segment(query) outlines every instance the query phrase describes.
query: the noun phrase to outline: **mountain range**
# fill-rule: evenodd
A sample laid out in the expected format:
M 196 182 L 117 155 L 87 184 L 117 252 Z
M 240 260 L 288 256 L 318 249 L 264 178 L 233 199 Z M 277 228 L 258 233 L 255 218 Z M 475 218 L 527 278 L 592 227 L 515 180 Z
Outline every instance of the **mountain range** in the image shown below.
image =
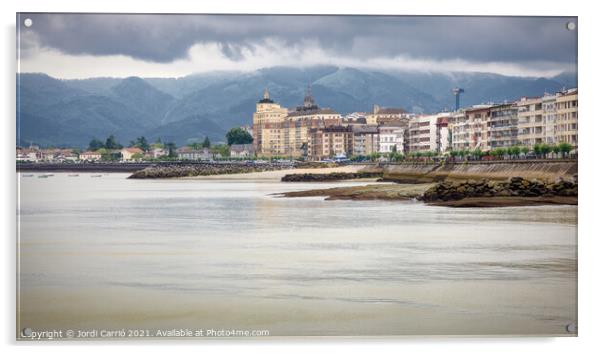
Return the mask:
M 460 97 L 462 106 L 491 102 L 511 101 L 524 96 L 536 96 L 577 86 L 576 74 L 566 73 L 550 78 L 514 77 L 488 73 L 466 73 L 462 72 L 438 73 L 395 71 L 385 71 L 329 66 L 316 66 L 307 68 L 273 67 L 250 72 L 220 71 L 175 78 L 94 78 L 74 80 L 57 79 L 41 73 L 23 73 L 17 75 L 17 144 L 25 146 L 33 143 L 43 146 L 68 146 L 85 147 L 92 138 L 103 139 L 112 134 L 124 144 L 143 134 L 150 142 L 160 138 L 165 142 L 170 141 L 179 145 L 202 140 L 206 135 L 214 142 L 224 141 L 226 132 L 232 127 L 251 124 L 256 101 L 261 98 L 264 89 L 268 87 L 272 99 L 286 107 L 294 107 L 302 103 L 306 88 L 310 84 L 314 98 L 320 106 L 332 108 L 342 114 L 358 111 L 371 111 L 374 104 L 386 107 L 402 107 L 414 113 L 431 113 L 453 108 L 454 98 L 450 89 L 461 86 L 466 92 Z

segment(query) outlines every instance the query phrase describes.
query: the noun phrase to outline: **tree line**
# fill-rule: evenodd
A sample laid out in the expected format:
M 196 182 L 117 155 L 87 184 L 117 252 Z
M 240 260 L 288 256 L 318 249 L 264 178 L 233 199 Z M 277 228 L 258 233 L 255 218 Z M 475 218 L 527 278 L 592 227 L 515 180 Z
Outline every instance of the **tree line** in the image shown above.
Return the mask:
M 219 144 L 213 145 L 207 135 L 202 142 L 192 142 L 186 145 L 194 150 L 209 149 L 213 154 L 218 154 L 225 157 L 229 156 L 230 146 L 234 144 L 250 144 L 254 141 L 250 133 L 240 127 L 236 127 L 229 130 L 226 135 L 227 144 Z M 110 135 L 103 141 L 94 137 L 89 143 L 88 148 L 89 151 L 100 152 L 104 159 L 109 160 L 114 160 L 119 159 L 119 154 L 114 150 L 121 150 L 124 146 L 118 141 L 114 135 Z M 177 157 L 177 147 L 175 143 L 171 142 L 163 143 L 159 137 L 152 145 L 144 136 L 140 136 L 130 142 L 127 146 L 140 148 L 143 152 L 148 152 L 154 149 L 164 149 L 166 152 L 164 159 L 172 159 Z M 133 156 L 140 158 L 143 156 Z

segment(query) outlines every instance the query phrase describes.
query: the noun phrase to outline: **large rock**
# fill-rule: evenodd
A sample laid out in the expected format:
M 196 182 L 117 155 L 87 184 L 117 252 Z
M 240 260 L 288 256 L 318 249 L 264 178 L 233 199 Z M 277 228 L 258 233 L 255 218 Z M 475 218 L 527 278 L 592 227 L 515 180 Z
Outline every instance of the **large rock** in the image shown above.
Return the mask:
M 506 182 L 499 182 L 483 180 L 477 181 L 466 181 L 455 183 L 445 182 L 441 182 L 430 188 L 426 191 L 420 199 L 427 201 L 444 201 L 457 200 L 474 197 L 521 197 L 578 196 L 578 187 L 576 182 L 567 181 L 561 179 L 554 183 L 549 183 L 545 184 L 537 180 L 530 180 L 520 177 L 512 177 Z

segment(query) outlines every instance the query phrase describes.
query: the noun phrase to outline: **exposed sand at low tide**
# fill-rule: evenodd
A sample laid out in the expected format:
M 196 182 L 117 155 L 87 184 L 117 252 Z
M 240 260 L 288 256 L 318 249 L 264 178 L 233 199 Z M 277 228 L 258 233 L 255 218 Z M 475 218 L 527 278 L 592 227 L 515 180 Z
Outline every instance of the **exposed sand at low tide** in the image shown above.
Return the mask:
M 220 180 L 280 180 L 285 174 L 301 174 L 308 173 L 321 174 L 337 172 L 345 172 L 349 173 L 356 172 L 365 167 L 361 165 L 350 165 L 331 168 L 318 168 L 286 169 L 269 171 L 234 174 L 225 174 L 204 176 L 182 177 L 183 179 Z

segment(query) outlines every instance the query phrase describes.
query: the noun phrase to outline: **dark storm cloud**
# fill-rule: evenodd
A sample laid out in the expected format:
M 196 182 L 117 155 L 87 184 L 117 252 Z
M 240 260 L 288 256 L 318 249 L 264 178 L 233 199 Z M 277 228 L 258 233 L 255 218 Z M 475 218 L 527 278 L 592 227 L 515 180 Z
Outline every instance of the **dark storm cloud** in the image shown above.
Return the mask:
M 30 28 L 20 27 L 24 31 L 35 31 L 40 46 L 54 48 L 67 54 L 115 55 L 120 54 L 152 62 L 168 62 L 187 57 L 188 49 L 196 43 L 216 42 L 227 57 L 234 60 L 243 60 L 242 48 L 253 49 L 254 45 L 262 43 L 266 38 L 278 38 L 288 45 L 298 45 L 314 39 L 324 49 L 338 55 L 359 58 L 406 56 L 439 60 L 458 59 L 473 61 L 500 61 L 507 62 L 546 61 L 562 63 L 576 63 L 577 31 L 568 31 L 565 26 L 568 20 L 576 21 L 576 18 L 490 17 L 455 17 L 281 16 L 187 15 L 45 14 L 28 14 L 35 24 Z

